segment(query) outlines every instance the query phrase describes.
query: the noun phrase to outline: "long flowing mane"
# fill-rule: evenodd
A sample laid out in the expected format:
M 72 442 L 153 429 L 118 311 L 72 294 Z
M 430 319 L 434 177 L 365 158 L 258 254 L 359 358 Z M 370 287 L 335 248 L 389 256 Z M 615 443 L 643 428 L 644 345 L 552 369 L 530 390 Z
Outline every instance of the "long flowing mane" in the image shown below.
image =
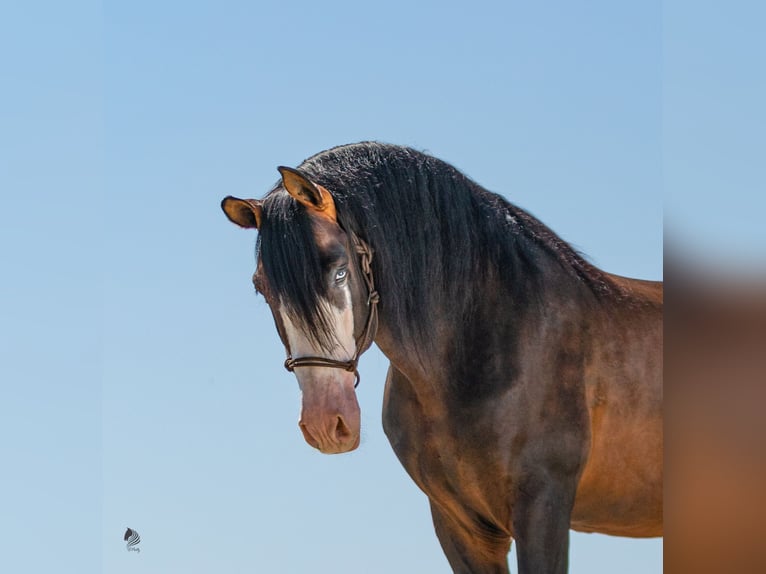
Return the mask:
M 552 275 L 583 285 L 597 300 L 619 290 L 608 275 L 589 263 L 569 245 L 533 216 L 475 183 L 446 162 L 409 148 L 372 142 L 365 142 L 331 148 L 304 161 L 298 169 L 332 192 L 341 227 L 365 239 L 375 251 L 373 266 L 382 298 L 381 305 L 400 337 L 408 340 L 423 339 L 438 309 L 450 309 L 457 324 L 465 320 L 475 306 L 476 298 L 487 295 L 466 286 L 467 281 L 492 285 L 527 301 L 541 300 Z M 270 286 L 312 338 L 329 347 L 327 322 L 317 301 L 324 294 L 319 255 L 311 235 L 310 223 L 303 209 L 277 184 L 264 199 L 264 222 L 260 231 L 258 248 Z

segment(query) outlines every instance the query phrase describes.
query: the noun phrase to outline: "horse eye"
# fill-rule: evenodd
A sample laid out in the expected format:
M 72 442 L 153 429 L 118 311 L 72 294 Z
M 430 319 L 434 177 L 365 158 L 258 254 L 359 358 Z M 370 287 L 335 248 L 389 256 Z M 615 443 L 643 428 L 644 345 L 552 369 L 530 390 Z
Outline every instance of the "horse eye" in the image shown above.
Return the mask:
M 342 282 L 346 277 L 347 275 L 347 269 L 343 268 L 338 270 L 335 275 L 335 282 L 338 283 Z

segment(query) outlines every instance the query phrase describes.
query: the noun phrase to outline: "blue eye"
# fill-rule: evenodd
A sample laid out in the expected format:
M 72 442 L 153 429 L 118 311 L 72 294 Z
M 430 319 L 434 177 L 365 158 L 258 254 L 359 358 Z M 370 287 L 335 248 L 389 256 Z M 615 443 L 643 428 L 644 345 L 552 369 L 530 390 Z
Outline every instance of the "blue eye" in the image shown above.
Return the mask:
M 347 269 L 343 268 L 337 271 L 335 275 L 335 282 L 338 283 L 342 282 L 347 276 Z

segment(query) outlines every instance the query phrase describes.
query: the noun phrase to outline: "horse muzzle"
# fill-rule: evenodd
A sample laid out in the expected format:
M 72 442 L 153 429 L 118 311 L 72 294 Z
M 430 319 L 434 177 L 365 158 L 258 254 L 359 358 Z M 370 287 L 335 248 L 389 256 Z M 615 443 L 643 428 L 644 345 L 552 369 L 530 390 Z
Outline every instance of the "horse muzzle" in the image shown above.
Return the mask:
M 360 442 L 360 410 L 354 389 L 354 374 L 342 372 L 343 377 L 330 377 L 319 380 L 303 381 L 301 385 L 303 396 L 299 427 L 307 443 L 325 454 L 334 454 L 352 451 L 358 447 Z

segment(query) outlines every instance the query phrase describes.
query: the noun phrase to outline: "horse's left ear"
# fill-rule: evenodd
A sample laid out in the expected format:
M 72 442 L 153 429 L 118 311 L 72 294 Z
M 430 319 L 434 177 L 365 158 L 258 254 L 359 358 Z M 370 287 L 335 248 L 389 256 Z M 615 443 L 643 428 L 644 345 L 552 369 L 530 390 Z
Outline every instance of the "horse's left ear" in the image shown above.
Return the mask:
M 310 210 L 315 212 L 334 221 L 337 221 L 336 211 L 334 201 L 329 191 L 320 185 L 314 183 L 298 170 L 283 166 L 277 167 L 282 177 L 284 189 L 300 203 Z

